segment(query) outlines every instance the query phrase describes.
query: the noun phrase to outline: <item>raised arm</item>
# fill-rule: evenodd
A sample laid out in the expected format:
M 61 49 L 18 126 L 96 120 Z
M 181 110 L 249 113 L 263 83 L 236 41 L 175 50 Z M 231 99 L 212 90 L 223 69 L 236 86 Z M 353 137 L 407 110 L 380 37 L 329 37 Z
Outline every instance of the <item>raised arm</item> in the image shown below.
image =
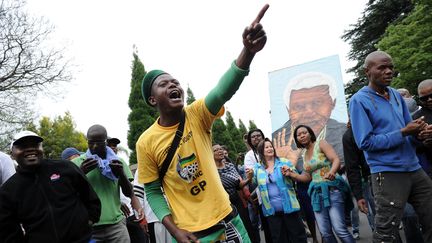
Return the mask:
M 252 24 L 245 28 L 242 35 L 243 39 L 243 48 L 235 62 L 232 65 L 231 69 L 224 74 L 216 86 L 208 94 L 205 99 L 205 103 L 207 107 L 212 114 L 216 115 L 221 108 L 234 94 L 240 86 L 245 76 L 247 76 L 249 71 L 249 67 L 256 53 L 263 49 L 267 39 L 266 34 L 261 24 L 259 23 L 262 18 L 269 7 L 267 3 L 261 10 L 256 18 L 252 23 Z
M 248 70 L 251 63 L 256 53 L 263 49 L 265 45 L 267 39 L 266 34 L 260 22 L 267 10 L 268 10 L 269 6 L 267 3 L 261 10 L 258 15 L 255 19 L 250 26 L 246 27 L 242 35 L 243 39 L 243 44 L 244 46 L 236 61 L 236 65 L 240 68 L 244 70 Z
M 330 171 L 326 174 L 325 173 L 324 178 L 330 180 L 334 180 L 335 178 L 335 176 L 340 167 L 340 159 L 337 154 L 333 147 L 326 141 L 325 140 L 321 140 L 319 144 L 319 146 L 321 150 L 325 155 L 330 162 L 331 160 L 331 167 Z

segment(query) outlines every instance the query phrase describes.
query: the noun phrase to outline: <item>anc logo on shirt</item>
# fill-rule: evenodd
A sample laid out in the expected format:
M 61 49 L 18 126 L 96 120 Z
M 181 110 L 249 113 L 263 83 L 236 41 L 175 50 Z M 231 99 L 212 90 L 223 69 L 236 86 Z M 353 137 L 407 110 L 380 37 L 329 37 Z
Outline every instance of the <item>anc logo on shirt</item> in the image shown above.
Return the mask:
M 178 155 L 177 171 L 179 175 L 181 178 L 189 183 L 193 181 L 201 175 L 202 175 L 202 173 L 199 168 L 198 162 L 194 153 L 188 157 L 182 158 Z

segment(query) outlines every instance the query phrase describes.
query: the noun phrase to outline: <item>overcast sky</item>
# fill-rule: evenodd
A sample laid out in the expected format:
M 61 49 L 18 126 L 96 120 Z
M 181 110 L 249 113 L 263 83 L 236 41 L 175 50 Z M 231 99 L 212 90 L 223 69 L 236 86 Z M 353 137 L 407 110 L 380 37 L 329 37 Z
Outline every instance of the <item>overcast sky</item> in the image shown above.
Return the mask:
M 271 136 L 270 107 L 268 81 L 269 72 L 333 55 L 339 55 L 345 83 L 351 78 L 344 71 L 353 65 L 347 61 L 348 44 L 339 39 L 343 32 L 360 18 L 367 0 L 333 0 L 329 1 L 315 0 L 285 1 L 237 0 L 199 1 L 159 0 L 155 1 L 131 0 L 114 1 L 106 0 L 28 0 L 28 9 L 31 14 L 43 16 L 56 26 L 54 38 L 58 45 L 67 47 L 66 56 L 72 59 L 74 64 L 74 81 L 64 86 L 65 90 L 56 100 L 42 99 L 38 102 L 39 114 L 51 117 L 62 115 L 67 111 L 71 112 L 78 129 L 85 133 L 92 124 L 100 124 L 106 127 L 109 135 L 120 139 L 123 146 L 127 146 L 126 140 L 128 128 L 127 117 L 130 111 L 127 103 L 130 90 L 130 86 L 133 45 L 137 47 L 139 56 L 147 71 L 154 69 L 164 69 L 180 81 L 186 92 L 188 84 L 197 98 L 204 97 L 238 55 L 242 47 L 242 31 L 255 17 L 265 3 L 269 3 L 270 7 L 261 22 L 268 36 L 266 47 L 256 56 L 251 66 L 251 71 L 236 94 L 226 105 L 226 109 L 231 112 L 236 122 L 240 118 L 248 127 L 248 121 L 253 120 L 264 132 L 266 136 Z

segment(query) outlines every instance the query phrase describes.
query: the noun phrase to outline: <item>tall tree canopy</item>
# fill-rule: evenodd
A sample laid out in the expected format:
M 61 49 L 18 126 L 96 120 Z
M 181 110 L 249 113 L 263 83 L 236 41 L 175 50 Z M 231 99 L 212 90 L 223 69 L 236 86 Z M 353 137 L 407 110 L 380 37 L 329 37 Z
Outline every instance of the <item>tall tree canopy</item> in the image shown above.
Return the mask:
M 212 127 L 212 135 L 213 143 L 222 145 L 226 145 L 229 148 L 233 148 L 234 146 L 231 137 L 223 120 L 219 118 L 215 120 Z
M 245 135 L 248 131 L 245 125 L 241 119 L 239 119 L 239 132 L 242 137 L 244 136 L 244 133 Z
M 242 135 L 237 127 L 233 118 L 230 112 L 228 111 L 227 110 L 225 121 L 226 119 L 226 124 L 227 130 L 231 138 L 232 143 L 233 147 L 227 147 L 229 148 L 230 158 L 231 158 L 235 159 L 238 153 L 240 152 L 244 152 L 246 151 L 246 147 L 243 141 L 242 136 Z
M 399 74 L 394 80 L 392 86 L 399 88 L 407 88 L 411 94 L 417 94 L 417 87 L 420 82 L 425 79 L 430 79 L 432 75 L 432 7 L 431 3 L 425 4 L 418 2 L 412 12 L 403 20 L 388 27 L 384 36 L 380 41 L 377 46 L 391 55 L 395 65 L 395 69 Z
M 62 81 L 70 81 L 71 77 L 69 70 L 70 65 L 68 60 L 63 56 L 63 49 L 54 47 L 49 41 L 54 28 L 49 22 L 42 18 L 36 18 L 29 15 L 25 12 L 25 1 L 21 0 L 1 0 L 0 7 L 0 136 L 10 132 L 10 130 L 28 123 L 33 119 L 31 103 L 39 92 L 51 92 L 54 85 Z
M 414 5 L 411 0 L 370 0 L 367 4 L 362 16 L 350 29 L 346 30 L 341 38 L 352 46 L 348 54 L 348 59 L 357 63 L 347 71 L 354 75 L 354 79 L 347 83 L 345 90 L 346 96 L 350 97 L 362 87 L 367 84 L 367 80 L 364 74 L 363 67 L 365 57 L 370 53 L 377 50 L 377 44 L 382 38 L 388 26 L 393 23 L 397 23 L 403 20 L 412 10 Z
M 249 129 L 248 130 L 258 129 L 257 128 L 257 127 L 253 120 L 249 120 Z
M 187 105 L 189 105 L 197 99 L 195 98 L 193 93 L 189 86 L 188 85 L 187 92 L 187 101 L 186 99 Z
M 44 153 L 46 158 L 55 159 L 59 159 L 63 150 L 68 147 L 74 147 L 80 151 L 85 151 L 87 148 L 87 141 L 85 135 L 81 132 L 76 130 L 76 126 L 70 113 L 66 112 L 64 116 L 57 116 L 52 120 L 47 117 L 43 117 L 39 122 L 38 126 L 33 125 L 29 125 L 27 129 L 31 130 L 35 132 L 44 139 L 43 143 Z
M 129 160 L 129 164 L 136 164 L 137 162 L 136 152 L 135 145 L 140 135 L 148 128 L 153 124 L 158 115 L 155 109 L 146 104 L 142 96 L 141 87 L 141 83 L 143 79 L 146 72 L 143 64 L 139 58 L 136 49 L 133 54 L 131 86 L 131 90 L 128 103 L 131 110 L 128 117 L 129 128 L 128 135 L 128 148 L 132 151 Z

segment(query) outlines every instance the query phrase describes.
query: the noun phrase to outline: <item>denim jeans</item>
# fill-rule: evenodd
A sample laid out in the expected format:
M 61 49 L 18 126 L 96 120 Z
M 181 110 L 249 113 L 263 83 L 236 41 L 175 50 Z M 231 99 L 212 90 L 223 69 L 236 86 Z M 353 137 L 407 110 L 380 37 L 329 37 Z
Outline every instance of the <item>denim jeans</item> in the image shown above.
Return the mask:
M 374 225 L 375 207 L 374 199 L 372 194 L 372 190 L 371 186 L 370 181 L 366 181 L 362 183 L 362 186 L 364 198 L 368 204 L 368 212 L 367 217 L 369 225 L 373 231 L 375 227 Z
M 330 191 L 330 200 L 331 206 L 326 208 L 325 208 L 323 204 L 323 200 L 321 200 L 321 212 L 314 212 L 317 223 L 324 242 L 327 243 L 338 243 L 333 233 L 332 228 L 340 240 L 344 243 L 354 243 L 355 241 L 352 235 L 348 230 L 345 222 L 344 207 L 344 200 L 342 192 L 336 189 L 337 190 Z
M 350 213 L 351 219 L 352 229 L 353 233 L 359 233 L 359 210 L 356 202 L 352 202 L 354 203 L 354 207 L 351 211 Z M 352 197 L 353 201 L 355 201 L 354 197 L 353 199 Z

